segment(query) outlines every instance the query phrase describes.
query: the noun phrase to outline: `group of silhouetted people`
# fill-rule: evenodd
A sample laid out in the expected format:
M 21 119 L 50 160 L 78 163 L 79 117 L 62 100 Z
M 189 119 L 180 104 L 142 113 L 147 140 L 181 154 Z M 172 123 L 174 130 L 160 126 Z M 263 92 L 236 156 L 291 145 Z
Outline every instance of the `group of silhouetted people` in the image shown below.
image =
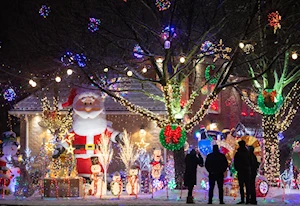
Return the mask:
M 237 172 L 239 184 L 240 188 L 241 200 L 238 204 L 257 204 L 256 198 L 255 185 L 255 180 L 259 164 L 254 153 L 254 148 L 250 146 L 248 151 L 245 141 L 241 140 L 239 143 L 239 147 L 235 155 L 234 160 L 234 165 Z M 219 198 L 220 204 L 224 204 L 223 193 L 224 174 L 227 169 L 228 165 L 227 159 L 225 155 L 219 151 L 218 145 L 213 145 L 213 152 L 207 155 L 205 163 L 205 167 L 209 174 L 209 191 L 208 204 L 212 204 L 213 193 L 216 181 L 218 186 L 219 192 Z M 200 152 L 193 149 L 190 153 L 186 155 L 185 161 L 186 169 L 185 168 L 184 183 L 188 190 L 188 194 L 186 203 L 194 203 L 194 199 L 192 195 L 194 185 L 196 185 L 196 180 L 197 166 L 203 166 L 203 159 L 200 154 Z M 244 184 L 246 188 L 246 203 L 245 201 Z

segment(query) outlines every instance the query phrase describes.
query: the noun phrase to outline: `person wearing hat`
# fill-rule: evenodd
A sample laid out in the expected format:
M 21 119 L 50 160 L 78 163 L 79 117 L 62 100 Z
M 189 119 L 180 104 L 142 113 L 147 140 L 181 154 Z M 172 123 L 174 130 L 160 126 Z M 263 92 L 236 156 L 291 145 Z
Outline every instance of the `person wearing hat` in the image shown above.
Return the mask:
M 111 128 L 105 117 L 104 100 L 103 96 L 99 90 L 94 88 L 73 88 L 69 94 L 67 102 L 64 103 L 60 106 L 64 108 L 72 105 L 73 111 L 73 121 L 72 128 L 69 135 L 64 139 L 67 141 L 58 142 L 52 158 L 58 158 L 64 151 L 72 146 L 74 149 L 74 155 L 76 159 L 76 166 L 79 177 L 80 176 L 88 178 L 92 175 L 92 159 L 97 158 L 97 148 L 99 143 L 104 135 L 109 137 L 112 142 L 118 143 L 122 143 L 121 133 Z M 101 164 L 101 171 L 104 172 Z
M 250 193 L 249 186 L 251 170 L 250 163 L 250 156 L 249 152 L 246 147 L 246 142 L 243 140 L 242 140 L 238 142 L 239 146 L 239 147 L 234 157 L 234 166 L 237 172 L 239 185 L 241 198 L 241 201 L 236 204 L 244 204 L 245 202 L 244 197 L 245 199 L 244 189 L 244 185 L 246 189 L 246 204 L 249 204 L 250 202 Z
M 215 182 L 217 182 L 219 191 L 219 198 L 220 204 L 225 204 L 224 201 L 223 187 L 224 177 L 224 172 L 227 170 L 228 164 L 226 157 L 224 154 L 220 153 L 218 145 L 213 145 L 213 152 L 209 154 L 208 155 L 206 159 L 205 166 L 205 167 L 209 173 L 209 199 L 208 204 L 212 204 L 214 185 L 215 187 Z

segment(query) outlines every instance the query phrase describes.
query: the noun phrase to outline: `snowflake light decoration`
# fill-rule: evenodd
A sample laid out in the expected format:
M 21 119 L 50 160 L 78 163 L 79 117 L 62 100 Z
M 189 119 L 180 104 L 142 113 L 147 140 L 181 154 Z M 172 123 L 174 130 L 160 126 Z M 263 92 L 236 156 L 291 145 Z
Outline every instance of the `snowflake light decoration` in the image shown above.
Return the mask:
M 163 182 L 158 179 L 154 179 L 153 182 L 153 187 L 158 190 L 162 189 L 163 187 Z
M 83 68 L 84 67 L 86 66 L 86 62 L 87 60 L 86 56 L 82 53 L 81 54 L 77 54 L 74 56 L 74 60 L 77 62 L 78 66 Z
M 42 5 L 42 6 L 39 11 L 40 16 L 44 17 L 44 18 L 48 17 L 49 14 L 51 10 L 49 9 L 51 8 L 46 5 Z
M 99 26 L 101 23 L 100 19 L 93 18 L 89 18 L 90 21 L 88 25 L 88 30 L 92 31 L 90 32 L 94 32 L 98 30 L 99 30 Z
M 214 53 L 213 48 L 213 43 L 209 41 L 205 41 L 201 46 L 200 50 L 202 50 L 200 51 L 207 55 L 210 55 Z
M 229 47 L 225 47 L 221 38 L 219 42 L 217 45 L 214 45 L 214 55 L 215 57 L 213 61 L 215 62 L 218 59 L 225 59 L 230 60 L 230 58 L 229 53 L 233 50 Z
M 276 33 L 277 29 L 280 29 L 281 27 L 280 23 L 281 19 L 281 16 L 280 16 L 278 11 L 274 12 L 272 12 L 268 14 L 268 18 L 269 24 L 270 26 L 274 27 L 274 33 Z
M 68 51 L 68 52 L 61 57 L 61 61 L 63 64 L 63 65 L 67 67 L 68 66 L 69 66 L 74 63 L 74 57 L 73 53 Z
M 156 5 L 159 10 L 159 11 L 163 11 L 168 9 L 169 7 L 170 9 L 171 3 L 169 0 L 156 0 Z
M 14 100 L 16 96 L 16 95 L 15 91 L 11 88 L 8 88 L 4 93 L 3 95 L 4 99 L 10 102 Z
M 173 179 L 171 179 L 168 183 L 168 188 L 171 190 L 175 189 L 177 185 L 176 184 L 175 180 Z
M 136 58 L 140 59 L 143 58 L 143 51 L 139 45 L 137 44 L 136 44 L 133 50 L 133 54 Z
M 170 26 L 165 27 L 162 31 L 161 36 L 164 40 L 166 40 L 171 39 L 176 37 L 177 35 L 175 31 L 175 28 Z

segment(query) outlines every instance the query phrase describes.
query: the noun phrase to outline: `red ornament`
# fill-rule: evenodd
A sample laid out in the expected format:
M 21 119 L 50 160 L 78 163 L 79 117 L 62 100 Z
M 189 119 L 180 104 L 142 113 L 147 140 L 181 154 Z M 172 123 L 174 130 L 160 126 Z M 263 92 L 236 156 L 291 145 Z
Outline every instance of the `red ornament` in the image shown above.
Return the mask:
M 165 140 L 167 144 L 172 143 L 178 144 L 176 143 L 178 143 L 180 138 L 182 134 L 181 135 L 182 130 L 181 130 L 180 126 L 177 126 L 175 130 L 172 130 L 171 126 L 169 125 L 167 125 L 164 132 Z

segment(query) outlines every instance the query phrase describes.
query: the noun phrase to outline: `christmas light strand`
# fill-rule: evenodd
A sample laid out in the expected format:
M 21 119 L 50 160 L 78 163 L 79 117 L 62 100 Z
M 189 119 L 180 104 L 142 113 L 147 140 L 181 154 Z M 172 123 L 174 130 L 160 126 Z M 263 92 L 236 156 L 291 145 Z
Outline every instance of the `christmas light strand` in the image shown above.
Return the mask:
M 184 129 L 188 132 L 195 126 L 200 123 L 200 122 L 204 117 L 208 111 L 208 109 L 212 102 L 217 98 L 217 94 L 216 92 L 212 92 L 205 100 L 198 112 L 186 123 L 183 126 Z
M 260 114 L 264 114 L 263 113 L 258 106 L 253 103 L 249 98 L 250 97 L 241 96 L 241 98 L 246 104 L 249 108 L 256 112 Z

